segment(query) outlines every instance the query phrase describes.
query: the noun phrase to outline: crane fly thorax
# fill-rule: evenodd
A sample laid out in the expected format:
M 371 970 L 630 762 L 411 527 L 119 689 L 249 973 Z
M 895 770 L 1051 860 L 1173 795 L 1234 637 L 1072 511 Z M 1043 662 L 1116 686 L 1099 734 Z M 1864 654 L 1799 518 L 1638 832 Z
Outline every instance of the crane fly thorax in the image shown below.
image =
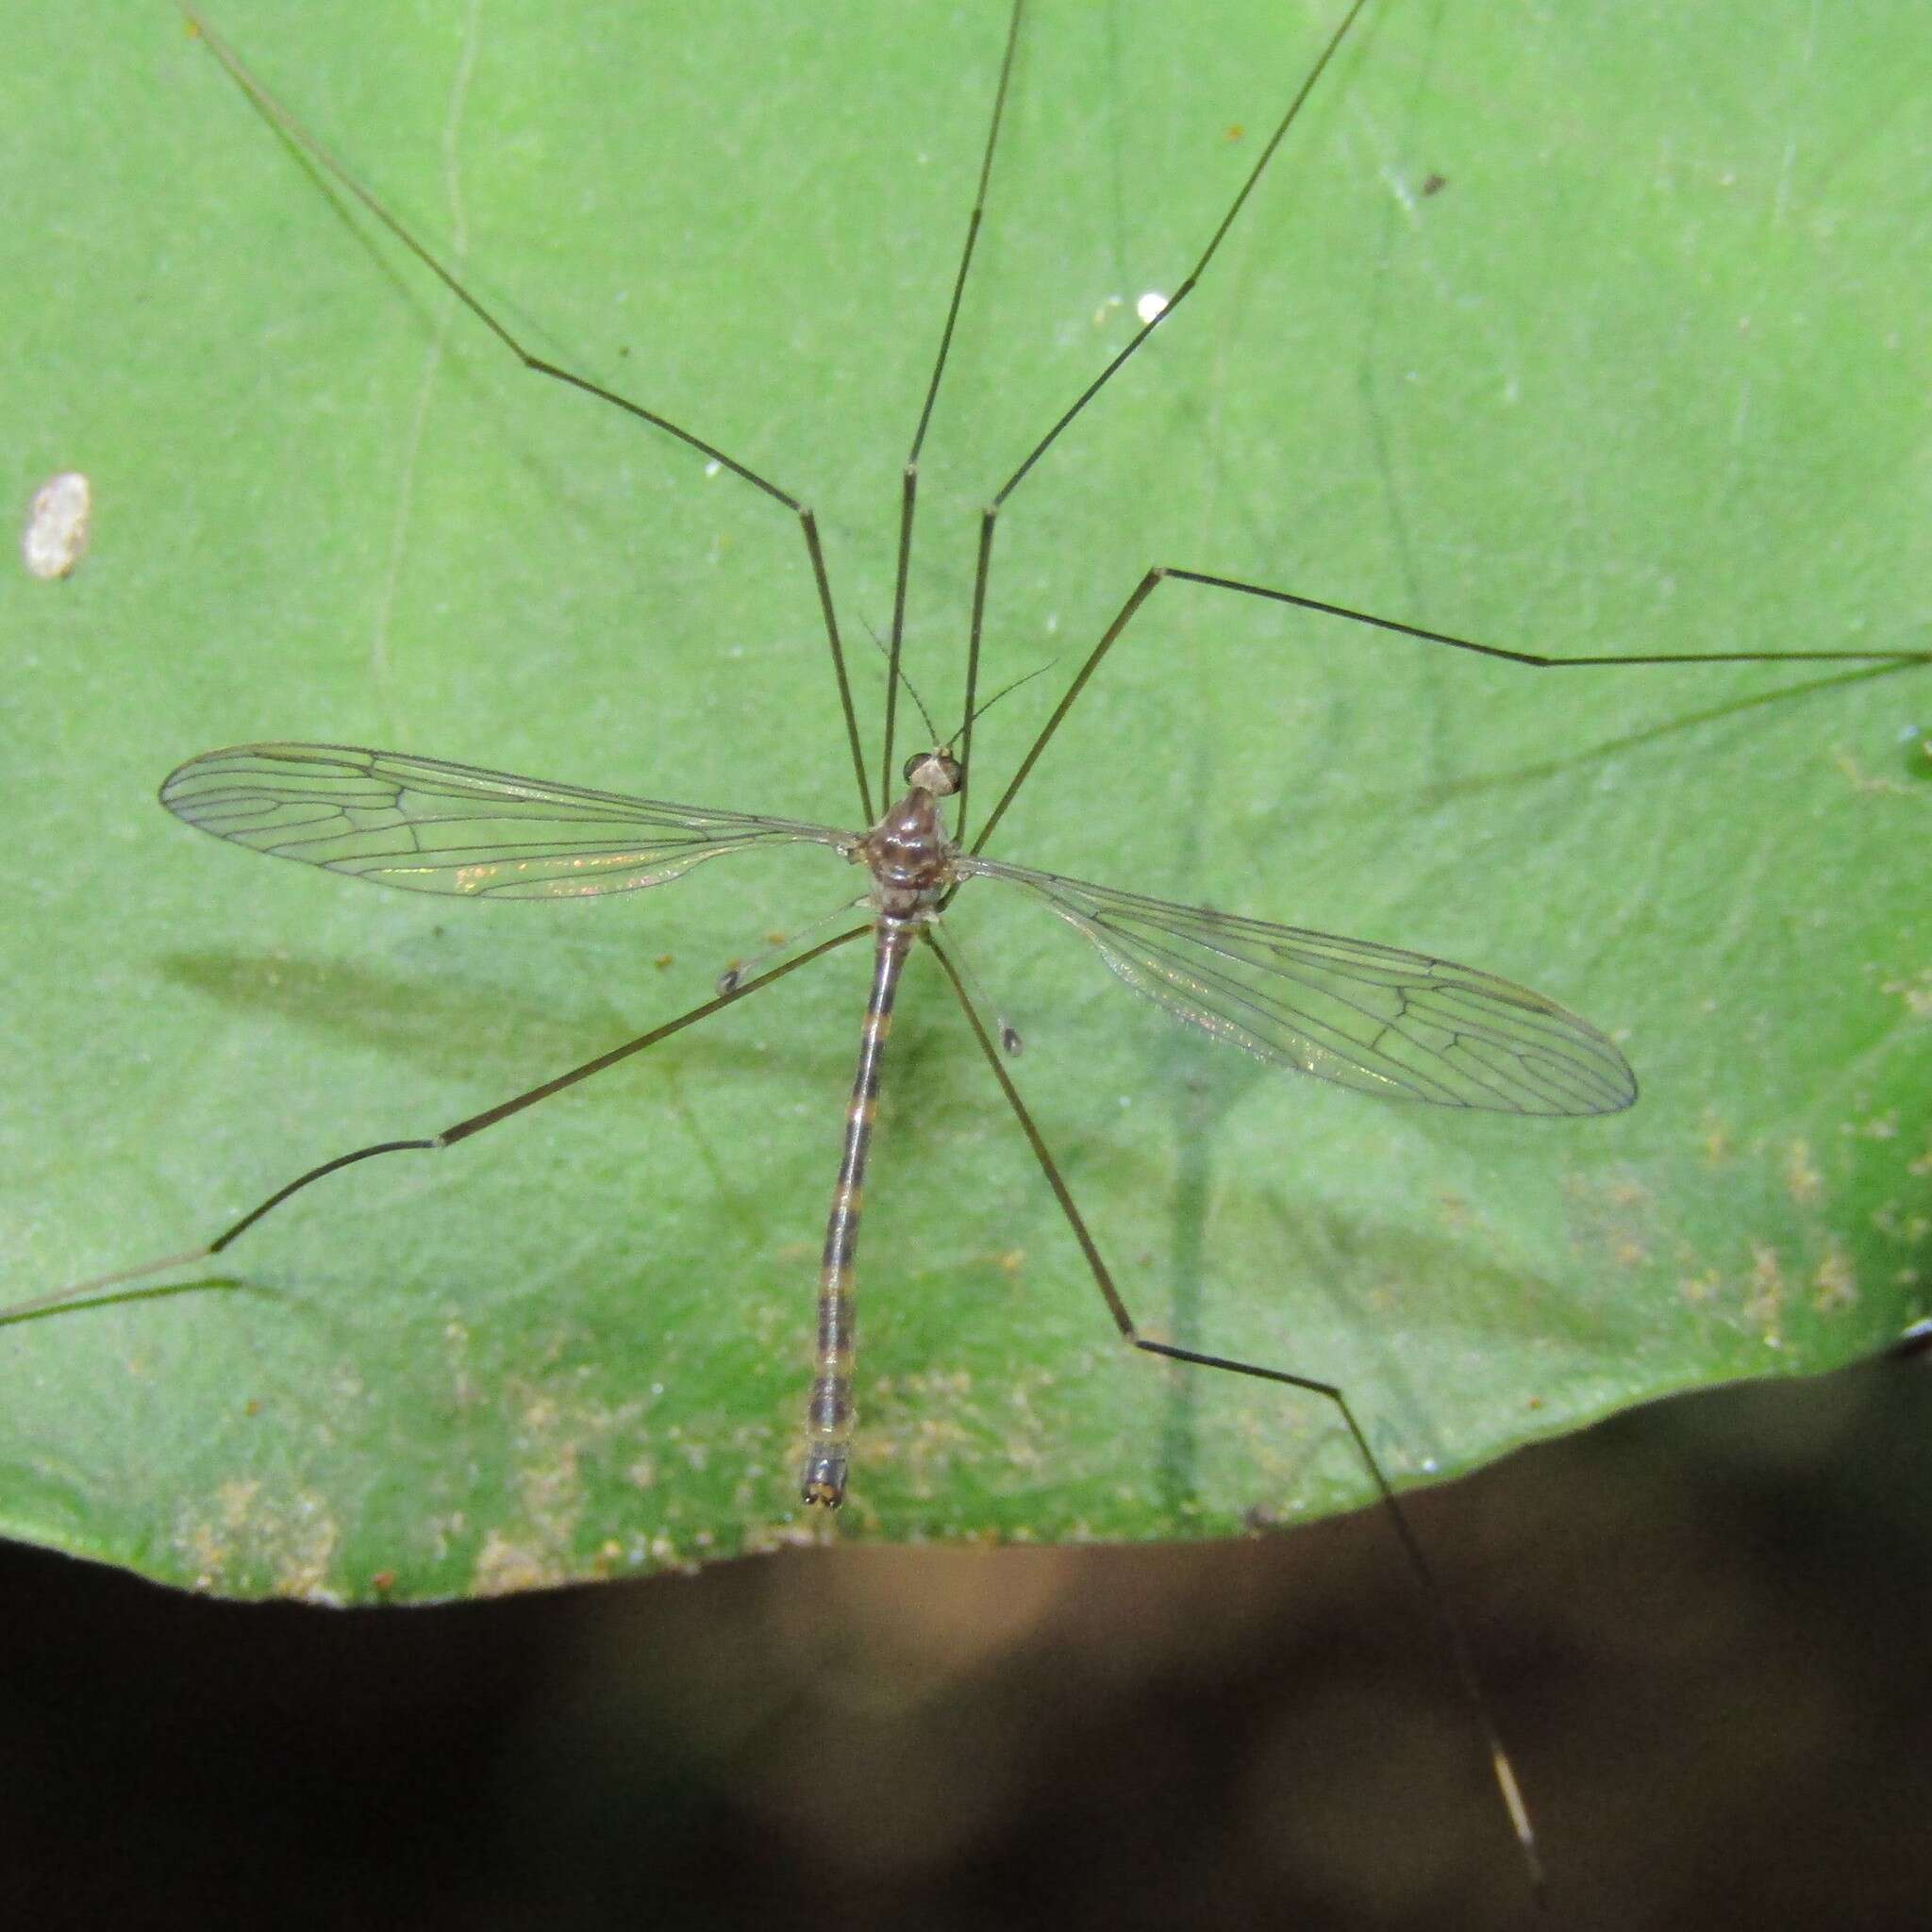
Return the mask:
M 874 878 L 873 896 L 882 914 L 903 918 L 912 917 L 934 904 L 954 881 L 952 859 L 956 849 L 941 820 L 935 794 L 915 784 L 880 820 L 870 834 L 858 842 L 855 855 L 868 866 Z

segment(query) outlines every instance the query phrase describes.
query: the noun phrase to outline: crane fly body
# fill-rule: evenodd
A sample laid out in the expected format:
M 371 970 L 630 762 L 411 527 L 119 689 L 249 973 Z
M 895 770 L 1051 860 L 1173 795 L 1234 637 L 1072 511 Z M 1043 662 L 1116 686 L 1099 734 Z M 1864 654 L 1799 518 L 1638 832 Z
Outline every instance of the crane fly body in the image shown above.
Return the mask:
M 625 796 L 362 747 L 284 744 L 237 747 L 191 759 L 164 782 L 160 801 L 189 824 L 251 849 L 404 890 L 465 897 L 575 899 L 660 886 L 729 851 L 800 843 L 825 846 L 868 873 L 875 959 L 823 1256 L 803 1499 L 835 1507 L 844 1497 L 854 1405 L 855 1290 L 862 1191 L 894 1002 L 906 960 L 953 890 L 980 877 L 1019 887 L 1083 934 L 1123 979 L 1188 1023 L 1264 1060 L 1366 1091 L 1476 1110 L 1557 1116 L 1617 1112 L 1636 1099 L 1636 1081 L 1619 1049 L 1595 1028 L 1548 999 L 1486 974 L 1410 952 L 1199 908 L 991 859 L 963 849 L 948 832 L 941 808 L 960 793 L 965 768 L 947 745 L 908 758 L 903 795 L 862 832 L 773 817 Z M 758 984 L 731 976 L 724 1001 Z

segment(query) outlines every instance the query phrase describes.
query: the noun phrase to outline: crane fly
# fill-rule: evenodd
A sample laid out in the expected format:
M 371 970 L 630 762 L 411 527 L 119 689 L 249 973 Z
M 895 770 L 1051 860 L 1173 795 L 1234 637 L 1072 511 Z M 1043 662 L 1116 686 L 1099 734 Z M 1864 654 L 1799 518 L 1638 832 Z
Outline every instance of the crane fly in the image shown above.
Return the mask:
M 905 960 L 918 940 L 931 944 L 985 1043 L 987 1037 L 950 952 L 933 931 L 943 897 L 980 877 L 1020 888 L 1088 939 L 1121 977 L 1182 1020 L 1264 1060 L 1370 1093 L 1528 1116 L 1582 1116 L 1618 1111 L 1636 1099 L 1635 1080 L 1620 1051 L 1599 1031 L 1552 1001 L 1490 974 L 1411 952 L 1180 905 L 964 852 L 946 831 L 941 806 L 962 791 L 963 767 L 947 746 L 908 759 L 905 794 L 870 828 L 860 831 L 586 790 L 387 751 L 312 744 L 259 744 L 209 753 L 185 763 L 162 785 L 161 803 L 190 824 L 251 849 L 405 890 L 468 897 L 564 899 L 658 887 L 724 853 L 802 842 L 828 847 L 869 872 L 875 958 L 841 1161 L 824 1239 L 802 1497 L 833 1507 L 843 1500 L 853 1421 L 854 1288 L 862 1189 L 893 1005 Z M 506 1115 L 504 1108 L 443 1131 L 431 1145 L 446 1145 Z M 1135 1333 L 1103 1265 L 1096 1270 L 1124 1334 Z M 714 1006 L 769 981 L 770 975 L 733 984 Z M 1099 1252 L 1067 1199 L 1076 1232 L 1096 1265 Z M 803 956 L 811 957 L 860 936 L 857 926 Z
M 641 798 L 370 747 L 292 742 L 251 743 L 190 758 L 164 782 L 161 801 L 183 821 L 237 845 L 401 890 L 466 898 L 577 899 L 654 888 L 734 851 L 812 845 L 867 874 L 867 917 L 749 975 L 728 976 L 714 997 L 587 1061 L 434 1134 L 360 1146 L 310 1166 L 203 1245 L 73 1286 L 8 1310 L 22 1315 L 216 1255 L 309 1184 L 377 1156 L 447 1149 L 745 999 L 827 953 L 872 936 L 874 969 L 824 1245 L 799 1492 L 808 1504 L 834 1508 L 845 1496 L 854 1424 L 854 1296 L 862 1189 L 895 993 L 909 953 L 929 950 L 1042 1174 L 1123 1341 L 1150 1356 L 1300 1390 L 1330 1403 L 1355 1445 L 1441 1626 L 1448 1655 L 1485 1737 L 1497 1784 L 1532 1878 L 1540 1872 L 1534 1835 L 1512 1770 L 1445 1598 L 1341 1387 L 1275 1365 L 1218 1356 L 1142 1334 L 1008 1067 L 941 917 L 955 894 L 983 879 L 1003 885 L 1074 928 L 1121 979 L 1183 1023 L 1263 1061 L 1366 1093 L 1432 1106 L 1529 1117 L 1586 1117 L 1619 1112 L 1637 1099 L 1636 1076 L 1607 1036 L 1552 1000 L 1491 974 L 1414 952 L 1154 897 L 987 857 L 985 848 L 1074 706 L 1114 647 L 1165 585 L 1253 600 L 1529 670 L 1730 662 L 1924 662 L 1927 653 L 1889 651 L 1697 652 L 1558 658 L 1451 634 L 1289 589 L 1172 563 L 1149 567 L 1122 600 L 990 809 L 975 824 L 968 817 L 982 641 L 1000 517 L 1015 493 L 1152 334 L 1180 312 L 1369 0 L 1342 9 L 1188 274 L 1038 439 L 984 505 L 974 557 L 959 731 L 896 763 L 895 741 L 919 460 L 943 378 L 991 182 L 1024 5 L 1011 7 L 967 235 L 901 484 L 897 570 L 877 763 L 863 747 L 823 541 L 808 502 L 680 422 L 529 349 L 502 318 L 275 100 L 190 5 L 180 9 L 262 118 L 382 227 L 526 369 L 621 411 L 759 492 L 797 524 L 822 622 L 860 811 L 847 826 Z

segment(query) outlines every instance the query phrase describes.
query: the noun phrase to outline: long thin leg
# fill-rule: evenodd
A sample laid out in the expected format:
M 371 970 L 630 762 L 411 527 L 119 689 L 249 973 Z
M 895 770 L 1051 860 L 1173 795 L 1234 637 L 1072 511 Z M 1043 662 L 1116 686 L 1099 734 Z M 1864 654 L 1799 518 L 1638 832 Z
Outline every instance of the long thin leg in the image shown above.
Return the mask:
M 970 721 L 974 708 L 986 592 L 997 519 L 1004 505 L 1055 442 L 1158 327 L 1170 319 L 1194 290 L 1289 131 L 1367 4 L 1367 0 L 1354 0 L 1309 69 L 1192 268 L 1168 299 L 1073 401 L 995 492 L 982 514 L 969 640 L 965 712 Z M 958 748 L 960 761 L 970 774 L 970 722 Z M 963 800 L 959 824 L 964 825 Z
M 872 930 L 870 922 L 834 936 L 808 951 L 561 1074 L 429 1136 L 375 1143 L 325 1160 L 283 1185 L 204 1245 L 101 1275 L 42 1295 L 0 1307 L 0 1319 L 8 1321 L 77 1302 L 103 1291 L 169 1270 L 211 1259 L 278 1207 L 314 1182 L 361 1160 L 401 1151 L 438 1151 L 450 1147 L 555 1094 L 610 1067 L 763 988 L 811 960 Z
M 1081 665 L 969 849 L 979 852 L 1092 675 L 1135 615 L 1161 584 L 1172 579 L 1254 597 L 1533 670 L 1730 663 L 1795 663 L 1894 664 L 1932 662 L 1932 651 L 1780 650 L 1739 652 L 1651 653 L 1624 656 L 1554 657 L 1481 642 L 1280 589 L 1177 567 L 1154 567 L 1143 575 Z
M 1435 1621 L 1441 1643 L 1486 1741 L 1495 1780 L 1534 1889 L 1541 1897 L 1544 1878 L 1535 1833 L 1512 1764 L 1496 1725 L 1459 1624 L 1394 1490 L 1389 1482 L 1341 1387 L 1294 1373 L 1191 1350 L 1145 1337 L 1139 1332 L 1058 1169 L 947 952 L 928 932 L 928 941 L 953 988 L 980 1049 L 1000 1086 L 1082 1253 L 1122 1339 L 1134 1348 L 1158 1357 L 1257 1378 L 1319 1395 L 1335 1405 L 1370 1474 Z
M 928 387 L 903 471 L 902 504 L 885 717 L 881 791 L 886 800 L 895 796 L 893 759 L 897 695 L 919 461 L 947 362 L 985 209 L 992 164 L 1000 132 L 1025 0 L 1014 0 L 974 202 Z M 962 774 L 956 824 L 963 827 L 965 780 Z
M 801 499 L 713 443 L 661 414 L 593 380 L 531 353 L 502 321 L 261 83 L 188 0 L 175 0 L 186 20 L 270 126 L 322 169 L 325 175 L 353 197 L 529 371 L 556 380 L 621 409 L 690 447 L 791 510 L 799 520 L 818 596 L 865 822 L 872 823 L 874 808 L 824 552 L 814 514 Z
M 1156 330 L 1174 315 L 1197 285 L 1280 145 L 1369 0 L 1355 0 L 1329 38 L 1265 143 L 1251 171 L 1208 240 L 1197 262 L 1158 312 L 1151 316 L 1056 421 L 993 496 L 990 507 L 996 513 L 1054 443 Z

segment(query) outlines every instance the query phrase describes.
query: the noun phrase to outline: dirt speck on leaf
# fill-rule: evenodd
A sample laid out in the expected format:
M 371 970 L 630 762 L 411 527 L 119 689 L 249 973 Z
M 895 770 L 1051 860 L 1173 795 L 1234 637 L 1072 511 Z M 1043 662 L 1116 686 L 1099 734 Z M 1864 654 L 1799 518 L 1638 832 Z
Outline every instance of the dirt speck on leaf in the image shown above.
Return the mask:
M 1757 1242 L 1752 1245 L 1752 1267 L 1749 1291 L 1741 1311 L 1747 1322 L 1760 1330 L 1767 1345 L 1778 1346 L 1782 1314 L 1787 1297 L 1787 1285 L 1777 1251 L 1768 1243 Z
M 608 1407 L 575 1389 L 524 1382 L 505 1391 L 507 1411 L 515 1418 L 513 1487 L 516 1500 L 508 1520 L 486 1532 L 473 1572 L 473 1589 L 483 1596 L 553 1586 L 578 1576 L 608 1572 L 611 1558 L 602 1553 L 621 1525 L 605 1523 L 601 1541 L 594 1549 L 578 1549 L 586 1530 L 585 1462 L 620 1456 L 643 1414 L 640 1402 Z M 616 1465 L 627 1473 L 636 1472 L 641 1459 L 633 1453 Z
M 268 1593 L 319 1604 L 341 1602 L 341 1591 L 329 1582 L 330 1568 L 339 1548 L 341 1529 L 323 1498 L 303 1489 L 282 1496 L 257 1478 L 226 1481 L 216 1488 L 212 1507 L 190 1506 L 181 1512 L 173 1541 L 192 1571 L 192 1588 L 216 1593 L 244 1595 Z
M 569 1580 L 569 1572 L 548 1553 L 512 1541 L 493 1528 L 486 1536 L 473 1573 L 472 1588 L 478 1596 L 503 1595 L 558 1585 Z
M 1858 1298 L 1856 1275 L 1849 1255 L 1835 1245 L 1824 1257 L 1813 1278 L 1813 1307 L 1820 1315 L 1828 1315 L 1856 1306 Z
M 1823 1191 L 1823 1177 L 1812 1158 L 1808 1141 L 1797 1138 L 1787 1147 L 1783 1172 L 1785 1184 L 1791 1199 L 1801 1205 L 1813 1205 L 1820 1199 Z

